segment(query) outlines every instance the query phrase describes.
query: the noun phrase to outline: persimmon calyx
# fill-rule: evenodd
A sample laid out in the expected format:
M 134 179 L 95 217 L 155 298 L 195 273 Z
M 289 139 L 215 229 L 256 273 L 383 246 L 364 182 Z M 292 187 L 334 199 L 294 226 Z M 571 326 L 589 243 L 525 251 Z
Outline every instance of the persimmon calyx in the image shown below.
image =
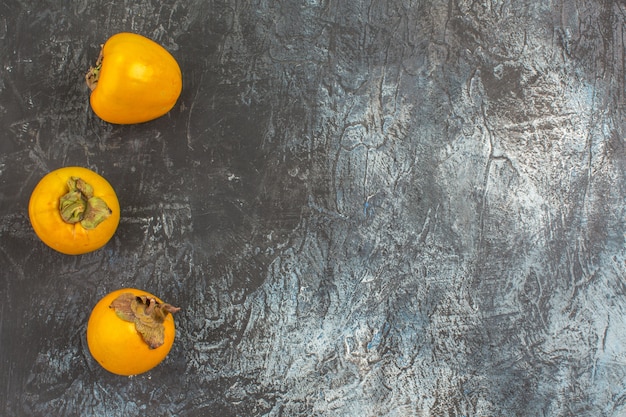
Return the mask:
M 146 344 L 153 350 L 164 344 L 164 336 L 165 328 L 163 323 L 168 314 L 172 314 L 177 312 L 181 309 L 166 303 L 159 303 L 156 299 L 145 296 L 137 296 L 131 293 L 123 293 L 114 300 L 109 307 L 114 310 L 118 317 L 125 321 L 134 323 L 136 329 Z
M 85 76 L 85 81 L 91 92 L 95 89 L 98 81 L 103 59 L 103 45 L 101 45 L 101 49 L 98 57 L 96 61 L 95 66 L 91 66 Z
M 93 229 L 112 214 L 110 209 L 104 200 L 93 195 L 93 187 L 81 178 L 72 176 L 67 180 L 68 192 L 60 198 L 60 203 L 59 208 L 61 216 L 65 222 L 72 224 L 79 222 L 86 229 Z
M 93 195 L 93 187 L 80 178 L 72 176 L 68 179 L 67 184 L 69 191 L 59 199 L 59 208 L 62 219 L 69 224 L 80 223 L 82 227 L 89 230 L 94 228 L 112 214 L 112 212 L 104 200 Z

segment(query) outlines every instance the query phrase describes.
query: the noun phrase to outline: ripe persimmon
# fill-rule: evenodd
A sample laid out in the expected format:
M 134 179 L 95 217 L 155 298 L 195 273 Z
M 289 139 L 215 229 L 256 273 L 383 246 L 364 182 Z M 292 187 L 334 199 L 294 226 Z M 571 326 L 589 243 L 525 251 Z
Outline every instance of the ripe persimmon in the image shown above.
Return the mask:
M 181 70 L 176 60 L 167 50 L 157 43 L 139 34 L 122 32 L 111 36 L 103 46 L 95 67 L 90 68 L 86 76 L 87 84 L 91 90 L 90 103 L 93 110 L 104 121 L 116 124 L 130 124 L 146 122 L 158 118 L 170 111 L 177 101 L 182 91 L 182 77 Z
M 129 376 L 144 373 L 155 367 L 165 359 L 172 347 L 175 336 L 175 326 L 172 314 L 180 309 L 163 302 L 152 294 L 133 288 L 122 288 L 114 291 L 106 295 L 96 304 L 91 313 L 87 327 L 87 341 L 90 352 L 94 359 L 105 369 L 114 374 Z
M 45 175 L 35 187 L 30 197 L 28 209 L 30 222 L 36 234 L 45 244 L 62 253 L 72 255 L 83 254 L 100 248 L 106 244 L 114 234 L 118 226 L 120 218 L 120 207 L 116 193 L 108 181 L 94 171 L 83 167 L 69 166 L 54 170 Z

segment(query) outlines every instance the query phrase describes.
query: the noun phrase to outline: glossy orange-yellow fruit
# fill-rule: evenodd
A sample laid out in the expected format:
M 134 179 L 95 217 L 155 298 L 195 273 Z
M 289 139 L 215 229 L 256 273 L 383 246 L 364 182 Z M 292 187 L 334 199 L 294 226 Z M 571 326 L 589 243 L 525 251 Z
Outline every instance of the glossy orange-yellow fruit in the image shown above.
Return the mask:
M 28 209 L 30 222 L 36 234 L 45 244 L 62 253 L 72 255 L 84 254 L 101 248 L 112 238 L 118 226 L 120 218 L 120 207 L 116 193 L 108 181 L 90 169 L 72 166 L 57 169 L 44 176 L 36 186 L 31 194 Z
M 91 90 L 90 103 L 93 110 L 101 119 L 113 124 L 131 124 L 144 122 L 155 119 L 169 112 L 178 100 L 182 90 L 182 73 L 176 60 L 165 48 L 150 39 L 134 33 L 119 33 L 110 37 L 104 45 L 95 66 L 90 69 L 86 76 L 87 84 Z
M 93 358 L 105 369 L 112 373 L 127 376 L 140 374 L 149 371 L 163 361 L 172 348 L 175 336 L 175 326 L 172 313 L 179 310 L 163 302 L 151 294 L 134 288 L 122 288 L 114 291 L 106 295 L 96 304 L 91 313 L 87 327 L 87 337 L 88 347 Z M 159 334 L 146 334 L 141 326 L 149 326 L 155 324 L 154 316 L 145 308 L 151 300 L 163 308 L 159 316 L 162 320 Z M 125 307 L 116 307 L 127 302 L 134 302 L 140 309 L 135 309 L 137 316 L 123 318 Z

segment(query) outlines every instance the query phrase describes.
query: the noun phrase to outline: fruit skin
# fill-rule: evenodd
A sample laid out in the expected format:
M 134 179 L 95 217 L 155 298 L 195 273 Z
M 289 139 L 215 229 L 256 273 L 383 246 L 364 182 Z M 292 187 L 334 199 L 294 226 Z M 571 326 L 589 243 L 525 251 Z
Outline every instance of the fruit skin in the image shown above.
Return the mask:
M 59 252 L 70 255 L 77 255 L 94 251 L 105 245 L 112 237 L 117 229 L 120 218 L 120 208 L 117 196 L 113 188 L 108 181 L 94 171 L 81 167 L 71 166 L 57 169 L 45 175 L 36 186 L 31 195 L 28 208 L 30 222 L 37 236 L 46 244 Z M 93 187 L 95 196 L 99 197 L 106 202 L 112 213 L 109 217 L 93 229 L 87 230 L 78 223 L 70 224 L 64 221 L 59 211 L 59 200 L 68 190 L 67 181 L 71 176 L 80 177 Z
M 124 32 L 111 36 L 103 46 L 101 53 L 101 65 L 97 72 L 95 86 L 91 86 L 90 104 L 94 112 L 103 120 L 115 124 L 130 124 L 146 122 L 157 118 L 169 112 L 178 99 L 182 90 L 182 76 L 180 68 L 174 57 L 158 43 L 138 34 Z
M 172 314 L 168 314 L 163 323 L 165 332 L 163 345 L 151 350 L 137 331 L 133 323 L 122 320 L 110 306 L 113 301 L 123 293 L 130 292 L 137 296 L 145 295 L 149 298 L 155 298 L 157 302 L 162 303 L 160 299 L 147 292 L 133 288 L 121 288 L 106 295 L 96 304 L 91 313 L 87 327 L 87 341 L 90 352 L 93 357 L 103 368 L 112 373 L 125 376 L 137 375 L 148 371 L 163 361 L 171 349 L 175 338 L 175 326 Z

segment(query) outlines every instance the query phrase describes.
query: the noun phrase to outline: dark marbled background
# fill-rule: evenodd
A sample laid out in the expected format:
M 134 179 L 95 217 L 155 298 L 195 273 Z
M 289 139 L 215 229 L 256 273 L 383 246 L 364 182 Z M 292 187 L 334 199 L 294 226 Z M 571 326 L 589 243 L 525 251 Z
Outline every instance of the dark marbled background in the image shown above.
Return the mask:
M 626 416 L 625 73 L 626 2 L 592 1 L 232 0 L 110 0 L 9 0 L 0 3 L 0 416 Z M 110 34 L 131 30 L 156 40 L 173 53 L 183 69 L 184 89 L 176 108 L 158 120 L 134 126 L 111 126 L 92 113 L 83 75 Z M 32 188 L 47 171 L 66 165 L 88 166 L 106 177 L 118 191 L 123 217 L 114 239 L 103 249 L 85 256 L 64 256 L 38 241 L 28 222 L 27 205 Z M 184 309 L 177 316 L 177 340 L 167 360 L 150 372 L 130 379 L 109 374 L 93 361 L 86 348 L 85 327 L 91 307 L 107 292 L 125 286 L 143 288 Z

